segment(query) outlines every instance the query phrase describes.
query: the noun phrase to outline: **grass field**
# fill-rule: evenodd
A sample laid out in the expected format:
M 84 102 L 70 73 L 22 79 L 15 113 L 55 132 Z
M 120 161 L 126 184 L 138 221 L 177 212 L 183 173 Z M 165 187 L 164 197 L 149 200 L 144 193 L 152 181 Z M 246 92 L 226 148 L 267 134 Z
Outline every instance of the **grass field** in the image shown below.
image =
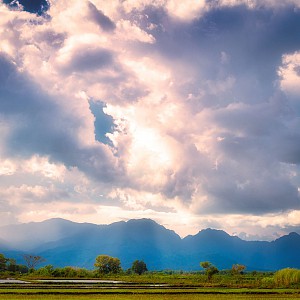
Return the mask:
M 71 299 L 78 300 L 130 300 L 176 300 L 194 300 L 198 299 L 209 300 L 215 299 L 220 300 L 228 300 L 273 299 L 300 299 L 300 293 L 299 289 L 231 289 L 209 288 L 200 288 L 160 289 L 142 288 L 143 289 L 127 288 L 117 289 L 111 288 L 110 289 L 104 288 L 70 288 L 66 289 L 62 287 L 58 288 L 22 288 L 13 287 L 9 288 L 0 288 L 0 300 L 47 300 L 67 300 Z
M 294 299 L 300 299 L 299 295 L 246 295 L 232 294 L 228 295 L 210 294 L 180 294 L 173 295 L 167 294 L 157 295 L 141 294 L 143 295 L 137 294 L 125 295 L 121 294 L 105 295 L 84 295 L 80 294 L 74 295 L 63 295 L 65 294 L 57 295 L 50 294 L 44 295 L 38 295 L 32 294 L 26 295 L 22 294 L 16 295 L 11 294 L 7 295 L 3 294 L 0 294 L 0 299 L 3 300 L 72 300 L 126 300 L 214 300 L 212 299 L 221 300 L 253 300 L 260 299 L 258 300 L 267 299 L 273 300 Z
M 105 282 L 95 282 L 88 280 L 62 280 L 56 281 L 52 279 L 40 281 L 35 278 L 28 277 L 26 283 L 11 283 L 9 280 L 5 283 L 0 284 L 0 300 L 112 300 L 214 300 L 243 300 L 266 299 L 300 299 L 300 287 L 298 283 L 292 284 L 281 280 L 278 286 L 274 285 L 274 280 L 271 274 L 263 274 L 239 276 L 216 275 L 213 281 L 208 282 L 205 276 L 200 274 L 148 274 L 144 276 L 129 276 L 125 275 L 114 277 L 105 277 Z M 107 280 L 118 280 L 113 282 Z

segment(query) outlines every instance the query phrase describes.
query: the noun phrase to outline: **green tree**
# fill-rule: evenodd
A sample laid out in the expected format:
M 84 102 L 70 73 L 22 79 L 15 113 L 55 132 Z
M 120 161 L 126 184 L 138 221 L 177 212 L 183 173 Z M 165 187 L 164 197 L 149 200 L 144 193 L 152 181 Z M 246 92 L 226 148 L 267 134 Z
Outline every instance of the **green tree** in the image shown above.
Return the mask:
M 23 274 L 30 272 L 29 271 L 28 267 L 26 265 L 22 265 L 18 264 L 17 267 L 16 271 Z
M 94 265 L 97 269 L 98 267 L 99 272 L 104 274 L 113 273 L 118 273 L 121 271 L 120 260 L 117 258 L 112 257 L 107 255 L 100 255 L 96 257 L 96 261 Z
M 205 273 L 207 276 L 208 281 L 210 281 L 212 279 L 213 275 L 217 274 L 219 271 L 212 263 L 208 261 L 203 261 L 205 262 L 200 262 L 200 266 L 204 269 L 205 269 Z
M 144 261 L 135 260 L 132 264 L 132 267 L 131 268 L 133 272 L 138 274 L 140 275 L 147 271 L 148 271 L 147 267 Z
M 53 274 L 54 270 L 53 265 L 47 265 L 43 267 L 38 269 L 36 272 L 36 274 L 47 277 L 51 277 Z
M 17 267 L 18 267 L 16 263 L 16 260 L 14 259 L 10 259 L 12 258 L 8 259 L 8 261 L 7 270 L 11 272 L 15 272 L 17 271 Z
M 76 270 L 76 268 L 70 266 L 66 266 L 62 268 L 59 268 L 55 269 L 54 274 L 54 276 L 59 277 L 71 278 L 75 278 L 77 273 Z
M 4 255 L 0 253 L 0 271 L 5 271 L 7 268 L 7 262 L 10 260 L 4 256 Z

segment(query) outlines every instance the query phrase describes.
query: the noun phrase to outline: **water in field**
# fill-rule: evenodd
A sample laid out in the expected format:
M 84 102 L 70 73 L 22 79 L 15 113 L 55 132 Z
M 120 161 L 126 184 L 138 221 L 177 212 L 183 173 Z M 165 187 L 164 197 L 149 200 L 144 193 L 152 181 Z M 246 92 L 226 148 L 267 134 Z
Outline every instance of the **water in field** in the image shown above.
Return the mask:
M 92 283 L 97 283 L 114 284 L 123 283 L 123 281 L 109 280 L 94 280 L 76 279 L 75 280 L 71 279 L 64 279 L 60 280 L 54 279 L 50 279 L 48 280 L 36 280 L 37 282 L 52 283 Z
M 28 282 L 20 280 L 12 279 L 0 279 L 0 284 L 24 284 L 28 283 Z

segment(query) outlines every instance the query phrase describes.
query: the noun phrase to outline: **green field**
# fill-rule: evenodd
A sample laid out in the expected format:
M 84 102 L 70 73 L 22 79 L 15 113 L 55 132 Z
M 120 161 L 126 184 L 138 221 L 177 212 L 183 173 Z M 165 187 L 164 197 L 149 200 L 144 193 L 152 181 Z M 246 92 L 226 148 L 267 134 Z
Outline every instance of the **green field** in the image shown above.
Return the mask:
M 7 288 L 0 288 L 0 300 L 47 300 L 58 299 L 56 300 L 71 299 L 86 300 L 90 299 L 95 300 L 148 300 L 146 299 L 155 300 L 178 300 L 184 299 L 191 300 L 198 299 L 209 300 L 213 299 L 226 300 L 234 299 L 238 300 L 257 299 L 300 299 L 300 293 L 299 289 L 254 289 L 198 288 L 169 288 L 167 289 L 157 288 L 92 288 L 88 287 L 84 288 L 65 288 L 62 286 L 59 288 L 44 288 L 40 287 L 26 288 L 13 287 Z
M 210 281 L 205 274 L 191 273 L 174 273 L 170 274 L 162 273 L 148 273 L 143 275 L 127 274 L 117 274 L 103 275 L 99 278 L 83 279 L 78 280 L 63 278 L 57 279 L 42 277 L 37 277 L 35 273 L 18 277 L 24 281 L 14 282 L 11 280 L 2 280 L 0 287 L 0 300 L 106 300 L 181 300 L 185 299 L 190 300 L 213 300 L 211 299 L 224 300 L 271 299 L 300 299 L 300 272 L 290 269 L 278 271 L 275 275 L 271 273 L 252 273 L 236 275 L 228 274 L 216 274 Z
M 27 295 L 21 294 L 11 294 L 7 295 L 3 294 L 0 294 L 0 299 L 3 300 L 68 300 L 72 299 L 79 300 L 89 300 L 87 299 L 96 300 L 160 300 L 194 300 L 198 299 L 202 300 L 211 300 L 215 299 L 220 300 L 240 300 L 271 299 L 275 299 L 279 300 L 284 299 L 300 299 L 299 295 L 246 295 L 232 294 L 228 295 L 210 294 L 178 294 L 174 295 L 166 294 L 157 295 L 145 294 L 136 294 L 126 295 L 122 294 L 104 295 L 84 295 L 80 294 L 72 295 L 64 295 L 66 294 L 56 295 L 51 294 L 43 295 L 39 295 L 31 294 Z

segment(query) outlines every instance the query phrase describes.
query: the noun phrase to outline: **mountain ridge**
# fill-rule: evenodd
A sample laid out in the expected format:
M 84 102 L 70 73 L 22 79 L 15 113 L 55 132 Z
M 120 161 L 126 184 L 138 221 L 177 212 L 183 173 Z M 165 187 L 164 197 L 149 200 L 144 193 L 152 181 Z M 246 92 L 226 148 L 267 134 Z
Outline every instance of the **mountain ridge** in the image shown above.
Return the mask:
M 299 253 L 300 249 L 300 234 L 293 232 L 270 242 L 266 241 L 246 241 L 236 236 L 232 236 L 222 230 L 208 228 L 201 230 L 196 234 L 182 238 L 174 231 L 166 228 L 150 219 L 133 219 L 126 221 L 115 222 L 107 225 L 99 225 L 91 223 L 79 223 L 59 218 L 54 218 L 39 222 L 33 222 L 0 227 L 0 251 L 7 255 L 12 254 L 19 262 L 23 253 L 35 253 L 46 258 L 46 264 L 51 264 L 56 267 L 73 266 L 92 268 L 96 257 L 102 253 L 120 258 L 123 268 L 129 268 L 132 262 L 137 259 L 145 261 L 149 270 L 173 269 L 178 270 L 195 270 L 200 269 L 198 262 L 208 260 L 221 269 L 229 269 L 234 263 L 245 264 L 248 270 L 274 270 L 285 267 L 300 267 Z

